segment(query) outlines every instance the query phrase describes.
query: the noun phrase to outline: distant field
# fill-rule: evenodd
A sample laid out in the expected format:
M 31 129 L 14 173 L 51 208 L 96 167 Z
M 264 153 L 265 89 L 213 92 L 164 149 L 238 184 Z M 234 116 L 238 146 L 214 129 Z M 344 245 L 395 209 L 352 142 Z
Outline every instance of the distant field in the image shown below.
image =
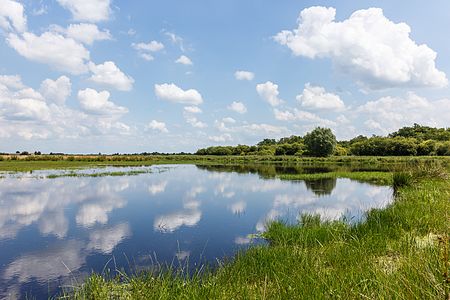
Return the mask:
M 413 165 L 420 162 L 430 162 L 439 161 L 447 164 L 450 163 L 450 157 L 424 156 L 407 156 L 403 157 L 395 156 L 334 156 L 326 158 L 305 157 L 295 156 L 212 156 L 190 155 L 94 155 L 87 156 L 83 155 L 30 155 L 26 156 L 18 155 L 5 155 L 0 157 L 0 171 L 27 171 L 47 169 L 59 169 L 109 166 L 134 166 L 160 164 L 230 164 L 253 163 L 273 163 L 309 165 L 326 164 L 373 166 L 386 164 L 391 165 Z

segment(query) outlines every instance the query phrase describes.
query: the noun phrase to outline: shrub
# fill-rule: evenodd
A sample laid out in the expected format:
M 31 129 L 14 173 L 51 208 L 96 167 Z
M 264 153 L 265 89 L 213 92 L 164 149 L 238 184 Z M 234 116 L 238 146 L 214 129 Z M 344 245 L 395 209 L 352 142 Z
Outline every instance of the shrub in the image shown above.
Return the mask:
M 335 136 L 329 128 L 324 128 L 318 127 L 306 135 L 304 139 L 305 145 L 309 155 L 324 157 L 332 155 L 337 143 Z

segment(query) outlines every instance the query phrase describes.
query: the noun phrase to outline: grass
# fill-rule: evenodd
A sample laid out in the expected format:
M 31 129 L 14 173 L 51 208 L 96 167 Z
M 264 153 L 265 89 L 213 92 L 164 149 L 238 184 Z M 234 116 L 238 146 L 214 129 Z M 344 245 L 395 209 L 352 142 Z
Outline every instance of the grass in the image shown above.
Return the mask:
M 139 273 L 129 276 L 119 273 L 113 280 L 99 274 L 93 274 L 80 286 L 64 294 L 60 298 L 83 299 L 300 299 L 321 299 L 325 298 L 348 299 L 449 299 L 450 283 L 449 273 L 450 197 L 450 181 L 443 176 L 432 176 L 436 171 L 413 172 L 414 184 L 399 186 L 393 204 L 382 210 L 375 209 L 369 212 L 365 223 L 349 225 L 339 221 L 323 222 L 317 216 L 303 216 L 297 225 L 289 226 L 281 222 L 272 222 L 263 236 L 269 241 L 269 246 L 254 246 L 244 252 L 238 252 L 233 259 L 225 261 L 215 270 L 190 271 L 185 269 L 169 270 L 165 269 L 155 272 Z M 362 172 L 352 179 L 372 179 L 378 176 L 381 183 L 389 179 L 386 174 L 373 172 L 369 174 Z M 342 174 L 326 174 L 307 175 L 310 176 L 337 176 Z M 393 176 L 389 174 L 391 184 Z
M 392 185 L 393 180 L 393 176 L 391 172 L 328 172 L 326 173 L 300 174 L 285 174 L 277 176 L 281 179 L 286 180 L 315 180 L 335 178 L 347 178 L 363 182 L 368 182 L 373 184 L 386 185 Z
M 153 172 L 152 171 L 148 169 L 146 170 L 141 170 L 119 171 L 108 172 L 90 173 L 78 173 L 74 172 L 59 174 L 53 174 L 47 175 L 46 179 L 47 178 L 51 179 L 65 177 L 95 177 L 116 176 L 131 176 L 149 173 Z
M 326 165 L 342 165 L 360 167 L 373 167 L 387 165 L 401 167 L 406 165 L 413 166 L 419 163 L 440 161 L 446 164 L 450 164 L 450 157 L 387 157 L 339 156 L 324 158 L 305 157 L 293 156 L 257 156 L 253 155 L 245 156 L 208 156 L 186 155 L 123 155 L 117 156 L 109 155 L 94 155 L 86 156 L 76 155 L 52 156 L 48 155 L 36 156 L 32 155 L 28 156 L 0 156 L 0 171 L 26 171 L 48 169 L 63 169 L 108 166 L 146 166 L 156 164 L 197 164 L 201 165 L 220 164 L 246 164 L 250 163 L 271 164 L 285 164 L 294 165 L 299 164 L 307 166 Z

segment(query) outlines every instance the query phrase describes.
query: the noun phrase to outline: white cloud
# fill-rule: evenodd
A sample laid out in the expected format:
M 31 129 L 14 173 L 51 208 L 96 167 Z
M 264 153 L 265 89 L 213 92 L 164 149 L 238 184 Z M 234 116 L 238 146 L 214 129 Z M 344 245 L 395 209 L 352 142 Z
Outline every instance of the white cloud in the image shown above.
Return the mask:
M 186 118 L 186 122 L 192 126 L 196 128 L 201 128 L 199 129 L 206 128 L 207 126 L 207 124 L 201 121 L 200 121 L 195 117 L 191 117 L 187 116 Z
M 436 127 L 448 127 L 449 118 L 446 112 L 450 111 L 450 99 L 429 100 L 414 93 L 410 92 L 404 97 L 390 97 L 392 96 L 383 97 L 360 106 L 355 109 L 353 116 L 361 121 L 368 128 L 367 133 L 386 134 L 394 131 L 404 126 L 410 126 L 415 123 Z
M 195 114 L 202 113 L 202 111 L 199 107 L 195 106 L 187 106 L 185 107 L 184 108 L 184 112 L 187 113 Z
M 22 4 L 18 2 L 10 0 L 0 0 L 0 28 L 2 28 L 6 31 L 16 30 L 18 32 L 22 32 L 26 31 L 27 27 L 27 20 L 24 14 L 24 8 Z
M 184 90 L 172 83 L 170 84 L 164 83 L 166 84 L 155 84 L 154 88 L 156 96 L 161 99 L 171 102 L 192 105 L 198 105 L 203 103 L 203 99 L 201 95 L 198 91 L 194 89 Z
M 51 115 L 50 109 L 41 94 L 31 89 L 24 86 L 19 76 L 0 76 L 0 115 L 3 119 L 11 121 L 47 121 L 50 119 Z
M 270 135 L 275 135 L 286 134 L 289 132 L 286 127 L 275 126 L 273 125 L 267 124 L 261 123 L 263 124 L 253 124 L 243 125 L 241 128 L 248 133 L 254 135 L 265 135 L 263 134 Z
M 154 40 L 148 43 L 133 43 L 132 46 L 135 50 L 142 51 L 156 52 L 160 51 L 164 49 L 164 45 L 161 43 L 157 41 Z
M 154 59 L 153 55 L 147 53 L 143 53 L 141 52 L 140 51 L 139 56 L 142 58 L 147 61 L 153 61 Z
M 243 114 L 247 112 L 247 109 L 244 103 L 235 101 L 227 107 L 228 109 L 236 112 L 240 114 Z
M 89 63 L 89 68 L 93 75 L 89 79 L 94 82 L 101 84 L 107 85 L 115 88 L 121 91 L 129 91 L 133 88 L 134 79 L 131 77 L 126 75 L 116 66 L 114 62 L 110 61 L 107 61 L 102 64 L 96 65 L 93 63 Z
M 56 80 L 47 79 L 43 81 L 40 87 L 40 92 L 46 99 L 55 103 L 59 105 L 63 105 L 68 97 L 70 96 L 71 92 L 71 82 L 69 78 L 65 76 L 61 76 Z
M 154 58 L 152 54 L 153 53 L 160 51 L 164 49 L 164 45 L 161 43 L 157 41 L 154 40 L 148 43 L 133 43 L 132 46 L 134 49 L 138 51 L 140 57 L 144 59 L 145 60 L 150 61 L 154 60 Z
M 0 75 L 0 85 L 2 85 L 4 86 L 1 90 L 8 88 L 17 89 L 21 89 L 25 88 L 24 84 L 23 84 L 19 75 Z
M 147 126 L 147 128 L 152 130 L 159 131 L 163 133 L 168 133 L 168 130 L 165 123 L 163 122 L 159 122 L 155 120 L 152 120 Z
M 210 141 L 217 142 L 215 143 L 220 143 L 232 141 L 232 138 L 230 134 L 221 134 L 223 135 L 216 136 L 212 136 L 208 137 Z
M 223 122 L 232 124 L 236 123 L 236 120 L 230 117 L 227 117 L 222 119 Z
M 110 101 L 109 102 L 110 94 L 108 91 L 104 91 L 98 92 L 94 89 L 86 88 L 88 89 L 78 91 L 78 99 L 82 108 L 87 112 L 100 115 L 121 115 L 127 113 L 128 109 L 124 107 L 119 106 Z
M 73 38 L 73 39 L 88 45 L 92 45 L 95 41 L 108 40 L 112 39 L 111 35 L 108 30 L 100 31 L 97 26 L 98 25 L 92 24 L 81 23 L 79 24 L 70 24 L 68 28 L 65 31 L 67 37 Z
M 313 123 L 322 126 L 326 126 L 331 127 L 336 125 L 336 123 L 332 121 L 325 119 L 322 118 L 317 115 L 310 112 L 294 109 L 292 111 L 288 110 L 283 111 L 276 109 L 274 109 L 274 114 L 276 119 L 282 121 L 299 121 L 309 123 Z
M 82 45 L 71 38 L 67 38 L 60 34 L 53 32 L 46 32 L 39 36 L 32 33 L 26 32 L 20 37 L 15 34 L 9 34 L 7 38 L 8 44 L 24 57 L 32 61 L 47 64 L 60 71 L 66 72 L 77 75 L 88 72 L 88 69 L 86 63 L 90 58 L 90 52 Z
M 339 96 L 331 93 L 326 92 L 325 88 L 318 86 L 313 86 L 307 83 L 302 93 L 295 98 L 300 102 L 301 106 L 307 108 L 311 109 L 324 110 L 333 110 L 337 111 L 341 110 L 345 108 L 344 102 L 340 98 Z
M 349 18 L 341 22 L 335 22 L 336 9 L 317 6 L 305 9 L 300 13 L 298 28 L 291 31 L 281 31 L 274 38 L 277 42 L 290 48 L 294 55 L 307 57 L 313 59 L 317 57 L 329 57 L 342 70 L 353 75 L 363 84 L 373 89 L 408 85 L 413 86 L 426 86 L 445 87 L 448 82 L 445 73 L 438 70 L 435 65 L 436 53 L 425 44 L 417 45 L 410 37 L 411 28 L 406 23 L 395 23 L 384 17 L 382 9 L 376 8 L 355 11 Z
M 74 19 L 80 21 L 96 22 L 105 21 L 109 19 L 111 11 L 110 6 L 110 0 L 56 0 L 60 5 L 71 12 Z
M 254 79 L 254 74 L 253 72 L 245 71 L 236 71 L 234 75 L 236 80 L 245 80 L 250 81 Z
M 278 85 L 273 83 L 269 81 L 266 81 L 268 82 L 262 84 L 258 84 L 256 87 L 257 92 L 262 99 L 266 101 L 272 106 L 276 106 L 280 105 L 283 101 L 279 98 L 278 97 L 279 93 L 278 89 Z
M 191 59 L 184 55 L 181 55 L 175 62 L 180 64 L 187 65 L 193 65 L 193 61 L 192 63 Z
M 79 110 L 70 108 L 66 105 L 64 100 L 70 93 L 70 81 L 67 77 L 63 76 L 55 80 L 47 79 L 43 81 L 39 92 L 24 85 L 19 76 L 0 76 L 0 138 L 14 138 L 29 140 L 54 138 L 71 140 L 82 137 L 84 139 L 94 136 L 105 135 L 121 136 L 130 134 L 131 128 L 118 120 L 126 110 L 125 108 L 114 109 L 114 114 L 85 113 Z

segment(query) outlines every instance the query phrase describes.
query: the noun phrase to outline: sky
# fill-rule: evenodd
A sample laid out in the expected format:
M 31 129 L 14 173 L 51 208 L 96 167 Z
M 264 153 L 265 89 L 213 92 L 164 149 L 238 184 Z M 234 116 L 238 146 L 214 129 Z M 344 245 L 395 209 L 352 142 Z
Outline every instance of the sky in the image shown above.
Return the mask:
M 450 92 L 447 75 L 450 71 L 450 37 L 446 31 L 450 26 L 450 2 L 445 0 L 427 1 L 298 1 L 238 0 L 218 1 L 196 0 L 133 1 L 117 0 L 0 0 L 0 152 L 30 151 L 78 153 L 192 152 L 201 147 L 220 145 L 254 144 L 265 138 L 279 138 L 292 135 L 303 135 L 318 126 L 331 128 L 339 140 L 348 139 L 358 135 L 383 135 L 414 123 L 438 127 L 450 127 Z

